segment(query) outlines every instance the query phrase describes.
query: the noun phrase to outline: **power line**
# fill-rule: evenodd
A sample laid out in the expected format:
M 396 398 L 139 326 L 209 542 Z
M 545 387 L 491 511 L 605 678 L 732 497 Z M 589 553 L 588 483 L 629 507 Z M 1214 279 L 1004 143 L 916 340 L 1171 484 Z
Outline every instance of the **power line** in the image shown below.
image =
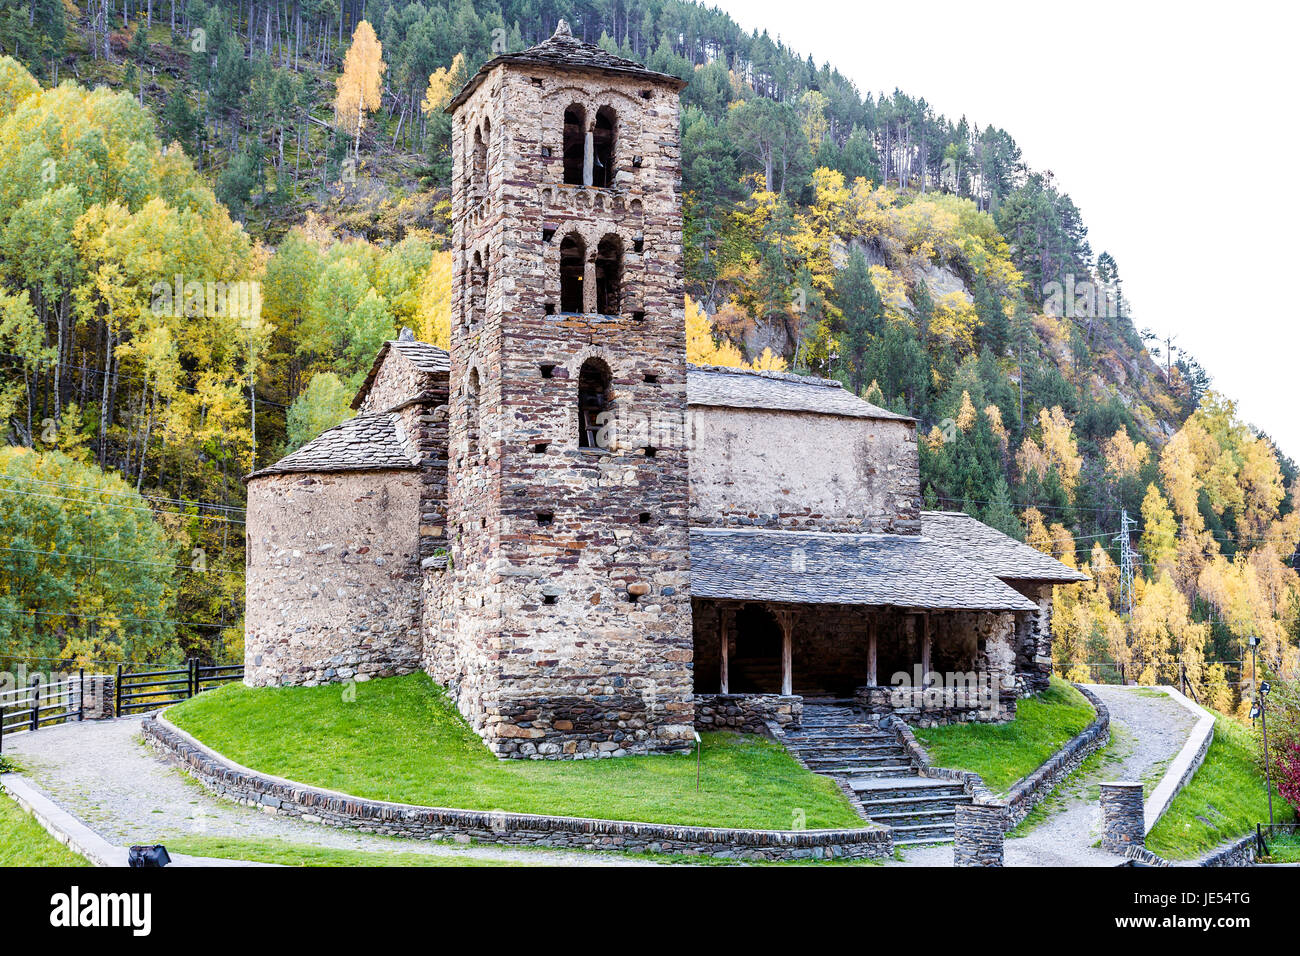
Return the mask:
M 190 514 L 162 509 L 143 508 L 85 498 L 77 498 L 11 488 L 0 487 L 0 493 L 11 494 L 77 503 L 94 505 L 155 515 L 160 513 L 212 522 L 218 522 L 235 525 L 245 525 L 243 520 L 216 515 Z
M 74 618 L 80 621 L 99 621 L 168 624 L 184 627 L 200 627 L 225 629 L 235 625 L 232 624 L 209 623 L 203 622 L 188 622 L 171 619 L 156 619 L 126 616 L 102 616 L 86 615 L 71 611 L 43 611 L 32 609 L 10 609 L 0 608 L 0 614 L 15 616 L 35 615 Z
M 150 562 L 104 555 L 83 554 L 55 551 L 49 551 L 8 547 L 0 547 L 0 551 L 62 557 L 95 561 L 101 561 L 164 568 L 187 571 L 195 573 L 209 573 L 243 575 L 244 572 L 236 569 L 214 568 L 208 568 L 198 569 L 188 565 L 175 565 L 158 562 Z
M 97 374 L 103 376 L 111 373 L 102 369 L 62 362 L 43 362 L 37 364 L 36 369 L 58 367 L 71 370 Z M 118 378 L 145 383 L 151 385 L 157 384 L 145 377 L 118 372 L 112 374 L 116 374 Z M 291 406 L 258 397 L 257 403 L 272 406 L 281 409 L 287 409 Z M 174 383 L 176 388 L 195 394 L 203 394 L 199 388 L 178 383 Z M 25 361 L 25 357 L 14 353 L 0 353 L 0 358 Z M 239 390 L 242 394 L 245 387 L 242 381 L 239 385 Z
M 132 490 L 124 491 L 113 491 L 106 489 L 99 489 L 89 485 L 34 478 L 5 473 L 0 475 L 0 479 L 20 481 L 83 490 L 96 494 L 101 494 L 119 497 L 137 497 L 153 501 L 184 506 L 209 507 L 233 512 L 246 513 L 246 509 L 236 506 L 198 500 L 176 499 L 139 493 Z

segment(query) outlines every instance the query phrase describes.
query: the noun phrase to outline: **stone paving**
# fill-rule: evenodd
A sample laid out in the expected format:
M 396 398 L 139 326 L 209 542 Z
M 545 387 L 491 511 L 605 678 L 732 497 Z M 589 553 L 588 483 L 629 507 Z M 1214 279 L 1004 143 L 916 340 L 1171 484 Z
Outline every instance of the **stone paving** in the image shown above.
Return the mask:
M 1097 784 L 1110 780 L 1139 780 L 1153 788 L 1163 770 L 1185 745 L 1197 719 L 1177 702 L 1161 692 L 1149 689 L 1114 685 L 1087 685 L 1111 710 L 1112 744 L 1084 770 L 1069 778 L 1032 814 L 1031 821 L 1046 811 L 1045 817 L 1022 836 L 1008 837 L 1005 848 L 1005 866 L 1116 866 L 1120 859 L 1096 846 L 1101 837 L 1101 816 Z M 905 851 L 905 862 L 911 865 L 948 866 L 952 864 L 952 844 Z
M 278 840 L 326 848 L 393 853 L 417 853 L 504 863 L 571 866 L 646 865 L 648 861 L 620 854 L 465 846 L 393 838 L 325 827 L 265 813 L 216 798 L 176 768 L 165 764 L 141 742 L 139 717 L 108 721 L 70 723 L 5 738 L 5 753 L 17 763 L 23 775 L 55 802 L 114 844 L 159 844 L 178 837 L 217 837 Z

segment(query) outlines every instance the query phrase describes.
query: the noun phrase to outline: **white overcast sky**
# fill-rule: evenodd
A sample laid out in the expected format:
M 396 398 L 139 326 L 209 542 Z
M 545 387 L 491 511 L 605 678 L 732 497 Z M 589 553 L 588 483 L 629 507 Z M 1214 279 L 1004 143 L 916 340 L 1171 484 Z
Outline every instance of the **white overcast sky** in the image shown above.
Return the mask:
M 866 92 L 900 90 L 928 101 L 937 112 L 1007 129 L 1034 169 L 1051 170 L 1082 211 L 1094 253 L 1108 250 L 1116 257 L 1136 326 L 1171 335 L 1210 371 L 1215 387 L 1237 401 L 1241 416 L 1272 435 L 1285 453 L 1300 461 L 1300 326 L 1294 289 L 1300 202 L 1293 180 L 1300 153 L 1296 116 L 1298 4 L 1239 0 L 1214 4 L 1099 0 L 1087 4 L 1009 0 L 931 0 L 925 4 L 849 3 L 830 0 L 704 0 L 728 11 L 745 30 L 764 29 L 819 65 L 828 61 Z

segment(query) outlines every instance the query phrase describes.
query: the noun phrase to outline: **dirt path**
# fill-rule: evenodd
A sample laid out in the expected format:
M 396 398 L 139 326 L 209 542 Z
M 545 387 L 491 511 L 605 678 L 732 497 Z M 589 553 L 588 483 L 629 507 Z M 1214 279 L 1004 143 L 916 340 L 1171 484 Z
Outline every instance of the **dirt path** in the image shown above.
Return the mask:
M 1093 760 L 1085 771 L 1075 773 L 1038 807 L 1027 824 L 1022 824 L 1005 843 L 1006 866 L 1115 866 L 1119 858 L 1094 846 L 1101 838 L 1101 814 L 1098 799 L 1098 783 L 1115 780 L 1143 781 L 1149 793 L 1188 738 L 1197 720 L 1191 713 L 1160 690 L 1112 685 L 1087 685 L 1110 709 L 1112 741 L 1103 755 Z M 905 854 L 907 864 L 948 866 L 952 864 L 952 846 L 925 847 Z
M 216 837 L 278 840 L 328 848 L 395 853 L 418 853 L 512 864 L 579 865 L 645 865 L 646 861 L 620 854 L 462 846 L 357 833 L 264 813 L 216 797 L 179 770 L 164 763 L 141 742 L 139 717 L 111 721 L 70 723 L 5 738 L 5 751 L 19 766 L 24 776 L 53 800 L 111 842 L 121 845 L 163 843 L 181 837 Z

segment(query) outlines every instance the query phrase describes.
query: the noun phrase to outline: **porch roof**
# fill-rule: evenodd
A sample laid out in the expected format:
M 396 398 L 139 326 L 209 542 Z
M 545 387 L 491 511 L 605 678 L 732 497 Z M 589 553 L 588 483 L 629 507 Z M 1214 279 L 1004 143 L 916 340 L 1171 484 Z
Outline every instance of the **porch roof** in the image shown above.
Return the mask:
M 785 531 L 766 529 L 729 529 L 695 528 L 690 531 L 692 596 L 738 600 L 757 600 L 794 604 L 836 604 L 946 610 L 1035 611 L 1036 605 L 988 572 L 962 559 L 948 548 L 922 536 Z
M 923 535 L 953 550 L 962 558 L 1001 579 L 1061 583 L 1088 581 L 1088 576 L 1037 550 L 977 520 L 964 512 L 938 512 L 924 511 L 921 515 L 921 530 Z

